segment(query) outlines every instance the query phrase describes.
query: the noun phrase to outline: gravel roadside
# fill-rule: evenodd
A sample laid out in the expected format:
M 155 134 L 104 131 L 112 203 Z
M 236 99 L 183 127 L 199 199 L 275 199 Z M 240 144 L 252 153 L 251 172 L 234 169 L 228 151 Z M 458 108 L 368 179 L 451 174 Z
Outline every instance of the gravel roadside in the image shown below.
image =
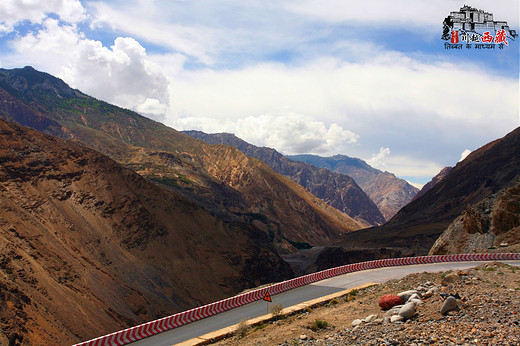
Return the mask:
M 420 273 L 354 292 L 348 296 L 332 300 L 319 307 L 240 331 L 241 337 L 236 336 L 220 341 L 216 345 L 470 345 L 520 345 L 520 268 L 500 263 L 493 262 L 470 269 L 439 273 Z M 414 315 L 405 321 L 389 322 L 390 316 L 378 306 L 379 298 L 386 294 L 392 294 L 415 289 L 423 292 L 421 301 L 417 303 Z M 439 312 L 449 294 L 456 296 L 456 308 L 444 314 Z M 423 293 L 432 287 L 437 287 L 439 291 L 428 297 Z

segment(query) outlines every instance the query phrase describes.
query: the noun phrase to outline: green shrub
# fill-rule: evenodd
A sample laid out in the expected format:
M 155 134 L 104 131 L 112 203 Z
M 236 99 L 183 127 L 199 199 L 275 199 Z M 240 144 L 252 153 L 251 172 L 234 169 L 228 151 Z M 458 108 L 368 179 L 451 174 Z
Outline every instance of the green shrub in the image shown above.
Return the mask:
M 328 322 L 323 320 L 316 319 L 308 328 L 314 331 L 315 331 L 326 328 L 328 326 Z

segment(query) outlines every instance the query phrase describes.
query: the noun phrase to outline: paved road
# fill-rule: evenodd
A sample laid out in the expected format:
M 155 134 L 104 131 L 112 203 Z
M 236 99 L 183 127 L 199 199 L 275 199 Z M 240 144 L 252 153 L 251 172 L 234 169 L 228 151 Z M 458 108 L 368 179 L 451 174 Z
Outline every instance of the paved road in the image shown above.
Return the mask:
M 486 262 L 455 262 L 451 263 L 443 263 L 403 266 L 374 269 L 346 274 L 328 279 L 272 296 L 273 304 L 278 304 L 287 307 L 367 283 L 371 282 L 382 283 L 392 279 L 397 279 L 416 272 L 435 272 L 459 269 L 470 268 Z M 267 314 L 267 303 L 263 301 L 257 301 L 196 322 L 132 343 L 131 346 L 168 346 L 194 338 L 238 323 L 243 320 L 261 316 Z M 505 263 L 520 266 L 520 261 L 502 261 Z

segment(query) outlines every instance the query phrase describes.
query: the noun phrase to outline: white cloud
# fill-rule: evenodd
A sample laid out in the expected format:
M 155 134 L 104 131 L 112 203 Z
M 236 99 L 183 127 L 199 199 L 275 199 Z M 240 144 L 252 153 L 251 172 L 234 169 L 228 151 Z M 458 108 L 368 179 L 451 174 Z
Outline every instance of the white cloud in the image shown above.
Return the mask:
M 249 117 L 256 117 L 260 114 L 293 113 L 310 120 L 318 120 L 326 124 L 335 124 L 344 129 L 360 135 L 359 145 L 338 148 L 338 152 L 366 158 L 383 146 L 390 147 L 396 153 L 402 154 L 404 150 L 416 158 L 427 157 L 434 161 L 446 160 L 446 154 L 435 148 L 476 145 L 484 145 L 483 130 L 489 140 L 500 137 L 517 126 L 517 116 L 519 112 L 518 79 L 495 76 L 477 66 L 463 63 L 457 65 L 443 62 L 425 63 L 401 53 L 378 51 L 371 51 L 371 56 L 354 63 L 328 58 L 319 59 L 296 66 L 268 63 L 252 65 L 242 69 L 217 71 L 208 69 L 193 71 L 179 69 L 171 72 L 170 78 L 176 81 L 172 86 L 171 110 L 165 121 L 174 127 L 179 125 L 180 118 L 189 118 L 191 123 L 214 123 L 213 132 L 230 131 L 230 125 Z M 458 153 L 454 153 L 448 159 L 453 162 L 458 159 Z M 294 148 L 276 147 L 283 152 L 289 152 Z M 459 128 L 465 128 L 466 137 L 461 138 Z M 485 124 L 494 123 L 491 128 Z
M 134 107 L 134 110 L 140 114 L 147 115 L 153 118 L 157 116 L 163 116 L 167 112 L 168 106 L 159 100 L 155 98 L 147 98 L 144 102 Z
M 383 170 L 386 168 L 385 158 L 390 155 L 391 151 L 390 148 L 385 147 L 381 147 L 378 153 L 377 154 L 373 154 L 371 158 L 365 162 L 374 167 Z
M 414 177 L 414 180 L 425 180 L 419 178 L 424 178 L 428 181 L 442 169 L 442 166 L 426 158 L 420 158 L 402 154 L 404 155 L 394 155 L 388 156 L 385 160 L 385 169 L 390 172 L 395 174 L 396 176 L 405 177 Z
M 217 29 L 207 27 L 202 24 L 198 25 L 183 25 L 175 23 L 169 20 L 168 15 L 171 8 L 175 8 L 177 4 L 169 2 L 161 5 L 147 2 L 137 3 L 129 3 L 117 8 L 106 3 L 102 2 L 95 2 L 91 4 L 93 13 L 95 18 L 92 22 L 92 27 L 98 27 L 107 26 L 114 30 L 122 31 L 138 38 L 164 46 L 197 59 L 204 64 L 212 64 L 213 60 L 208 54 L 209 50 L 216 49 L 217 42 L 222 35 L 217 35 Z
M 359 22 L 369 22 L 379 26 L 384 25 L 396 25 L 419 28 L 430 31 L 434 30 L 438 31 L 444 18 L 452 11 L 456 11 L 465 4 L 465 0 L 450 1 L 440 0 L 419 1 L 415 0 L 372 0 L 368 2 L 347 2 L 340 0 L 328 0 L 326 6 L 319 0 L 298 0 L 284 3 L 287 9 L 307 17 L 333 23 L 354 21 Z M 505 0 L 491 3 L 486 0 L 473 0 L 470 6 L 494 13 L 495 20 L 503 20 L 516 27 L 518 26 L 518 16 L 513 14 L 518 13 L 518 0 Z
M 469 154 L 471 154 L 472 151 L 468 149 L 466 149 L 465 151 L 464 149 L 464 153 L 463 151 L 458 162 L 460 162 L 464 160 Z
M 265 114 L 258 116 L 250 116 L 233 121 L 220 122 L 213 118 L 203 118 L 183 117 L 178 120 L 175 127 L 181 129 L 195 129 L 210 133 L 215 132 L 230 132 L 251 143 L 260 146 L 267 146 L 276 148 L 287 154 L 315 153 L 328 155 L 340 152 L 339 148 L 344 148 L 357 142 L 359 136 L 351 131 L 344 129 L 337 124 L 333 123 L 327 126 L 325 123 L 307 118 L 303 115 L 289 112 L 281 114 Z
M 407 183 L 420 190 L 424 187 L 425 184 L 416 183 L 411 181 L 408 181 L 407 179 Z
M 159 66 L 149 60 L 145 50 L 135 39 L 119 37 L 115 40 L 114 45 L 108 48 L 102 45 L 101 42 L 85 38 L 75 25 L 61 25 L 56 19 L 46 19 L 43 23 L 44 28 L 36 33 L 30 33 L 14 41 L 12 45 L 17 54 L 10 59 L 16 60 L 18 64 L 34 64 L 33 56 L 39 56 L 36 67 L 61 77 L 72 86 L 81 90 L 97 98 L 128 108 L 138 110 L 156 117 L 161 117 L 168 108 L 169 100 L 168 88 L 169 82 L 162 72 Z
M 35 23 L 40 23 L 51 13 L 57 14 L 61 20 L 71 23 L 78 23 L 88 18 L 85 10 L 79 0 L 48 0 L 44 1 L 24 0 L 2 0 L 0 3 L 0 33 L 12 30 L 16 24 L 26 20 Z
M 456 161 L 460 152 L 467 147 L 476 147 L 505 134 L 518 125 L 519 92 L 516 57 L 500 58 L 497 50 L 496 70 L 487 59 L 471 58 L 472 63 L 437 51 L 432 55 L 431 37 L 438 39 L 444 17 L 465 4 L 461 1 L 373 0 L 361 3 L 310 0 L 200 1 L 135 0 L 85 1 L 86 14 L 79 0 L 22 1 L 0 0 L 0 33 L 25 20 L 42 25 L 3 36 L 12 39 L 13 54 L 1 52 L 2 67 L 30 65 L 61 77 L 74 86 L 96 97 L 156 117 L 165 114 L 165 123 L 181 129 L 200 129 L 206 132 L 232 132 L 256 144 L 270 146 L 287 153 L 310 151 L 327 154 L 341 153 L 366 159 L 383 147 L 392 148 L 392 154 L 380 157 L 385 169 L 402 176 L 433 176 L 441 167 Z M 482 0 L 476 0 L 471 5 L 494 13 L 495 17 L 517 27 L 518 0 L 506 0 L 491 4 Z M 387 47 L 408 50 L 390 39 L 393 28 L 426 35 L 411 54 L 393 51 Z M 376 28 L 370 33 L 375 36 L 380 28 L 388 28 L 388 35 L 367 37 L 361 34 L 365 27 Z M 102 38 L 120 36 L 111 45 L 86 37 L 91 32 Z M 81 33 L 85 18 L 92 20 L 89 32 Z M 49 12 L 58 13 L 60 20 L 50 19 Z

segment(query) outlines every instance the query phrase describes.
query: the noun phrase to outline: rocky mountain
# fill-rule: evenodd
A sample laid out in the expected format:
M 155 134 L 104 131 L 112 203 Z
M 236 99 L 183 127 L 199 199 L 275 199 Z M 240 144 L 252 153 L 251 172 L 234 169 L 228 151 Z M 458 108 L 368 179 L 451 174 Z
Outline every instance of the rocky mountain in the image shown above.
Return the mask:
M 504 251 L 513 246 L 520 244 L 520 179 L 512 186 L 501 190 L 489 197 L 475 204 L 467 205 L 465 210 L 455 219 L 441 235 L 434 244 L 430 250 L 430 254 L 449 254 L 479 252 L 484 252 L 489 249 L 501 247 Z
M 68 345 L 230 296 L 245 288 L 292 277 L 291 270 L 278 254 L 263 231 L 253 225 L 238 218 L 226 220 L 219 218 L 177 193 L 161 188 L 103 155 L 78 143 L 67 141 L 0 119 L 0 295 L 2 299 L 0 344 L 55 345 Z
M 446 177 L 452 169 L 452 167 L 444 167 L 437 175 L 433 177 L 431 181 L 424 185 L 423 187 L 416 195 L 413 199 L 415 200 L 423 195 L 432 188 L 440 181 Z
M 200 131 L 184 131 L 184 133 L 211 144 L 220 144 L 233 146 L 248 156 L 256 158 L 269 165 L 272 169 L 304 187 L 310 192 L 330 205 L 352 217 L 362 225 L 370 226 L 384 224 L 384 217 L 372 201 L 351 177 L 306 163 L 292 160 L 271 148 L 255 146 L 239 138 L 232 134 L 226 133 L 207 134 Z
M 337 155 L 330 157 L 322 157 L 315 155 L 293 155 L 287 157 L 293 160 L 306 162 L 316 166 L 347 175 L 353 178 L 356 182 L 377 206 L 387 221 L 391 219 L 400 209 L 412 200 L 419 190 L 402 179 L 397 178 L 394 174 L 387 172 L 383 172 L 372 167 L 362 160 L 357 158 L 353 158 L 343 155 Z
M 385 225 L 346 235 L 334 244 L 348 248 L 363 247 L 379 248 L 384 247 L 397 248 L 423 255 L 428 252 L 441 233 L 469 206 L 468 213 L 472 215 L 471 208 L 482 201 L 496 194 L 501 190 L 513 187 L 520 174 L 520 127 L 505 136 L 487 144 L 473 152 L 460 162 L 441 180 L 422 196 L 411 202 L 403 208 Z
M 135 113 L 95 99 L 69 87 L 62 81 L 48 74 L 37 71 L 30 67 L 10 70 L 0 69 L 0 116 L 60 137 L 79 141 L 113 159 L 159 185 L 183 196 L 223 220 L 239 219 L 263 230 L 280 253 L 292 252 L 299 248 L 321 245 L 343 233 L 359 229 L 360 225 L 353 219 L 326 204 L 297 184 L 278 174 L 261 161 L 248 157 L 234 147 L 210 145 Z

